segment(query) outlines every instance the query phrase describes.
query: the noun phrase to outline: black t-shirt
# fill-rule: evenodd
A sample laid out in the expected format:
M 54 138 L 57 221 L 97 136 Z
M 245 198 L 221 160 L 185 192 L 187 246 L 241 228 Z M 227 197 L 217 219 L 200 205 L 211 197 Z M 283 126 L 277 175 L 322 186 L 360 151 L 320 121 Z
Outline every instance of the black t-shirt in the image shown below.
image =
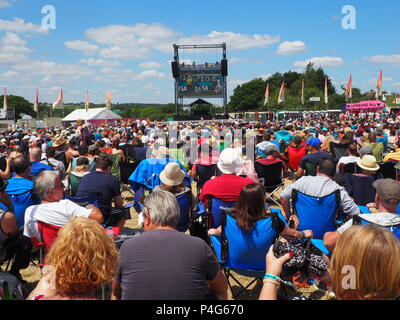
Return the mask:
M 317 152 L 305 155 L 301 160 L 300 165 L 300 166 L 302 169 L 306 169 L 305 166 L 306 161 L 307 161 L 313 164 L 318 164 L 322 161 L 326 159 L 328 159 L 334 161 L 332 154 L 329 153 L 324 151 L 320 151 L 322 152 Z
M 113 198 L 117 196 L 121 195 L 120 186 L 119 180 L 111 174 L 107 173 L 99 172 L 92 172 L 82 177 L 78 187 L 77 194 L 78 197 L 85 196 L 97 193 L 101 193 L 102 203 L 100 204 L 107 206 L 111 206 Z
M 207 292 L 207 281 L 214 280 L 220 267 L 210 247 L 202 240 L 174 230 L 168 230 L 154 229 L 124 242 L 120 250 L 120 265 L 116 277 L 119 281 L 121 286 L 121 300 L 199 300 L 204 299 Z

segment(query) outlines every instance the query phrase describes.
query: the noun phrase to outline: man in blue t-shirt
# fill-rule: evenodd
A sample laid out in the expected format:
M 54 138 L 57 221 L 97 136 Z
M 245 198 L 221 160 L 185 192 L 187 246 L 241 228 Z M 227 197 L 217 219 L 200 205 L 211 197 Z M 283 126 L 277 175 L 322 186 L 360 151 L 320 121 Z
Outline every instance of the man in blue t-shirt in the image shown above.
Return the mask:
M 325 151 L 320 151 L 321 145 L 321 141 L 317 138 L 314 137 L 307 141 L 307 146 L 309 150 L 309 154 L 307 154 L 302 158 L 298 169 L 295 175 L 295 178 L 299 178 L 303 176 L 307 168 L 306 169 L 306 164 L 307 162 L 313 164 L 316 168 L 322 160 L 328 159 L 334 161 L 332 154 L 329 153 Z
M 24 219 L 25 211 L 29 206 L 34 205 L 39 203 L 39 199 L 33 194 L 34 182 L 29 179 L 31 165 L 28 159 L 24 156 L 19 156 L 14 159 L 12 163 L 12 167 L 15 173 L 15 177 L 7 181 L 7 186 L 5 190 L 10 197 L 14 208 L 14 214 L 16 215 L 18 228 L 22 228 L 24 225 Z
M 53 169 L 51 166 L 41 163 L 42 152 L 40 148 L 33 148 L 30 152 L 31 169 L 30 170 L 30 178 L 37 176 L 37 175 L 43 171 L 53 171 Z
M 101 206 L 109 208 L 102 208 L 102 211 L 105 216 L 105 221 L 109 217 L 113 201 L 116 208 L 124 208 L 123 200 L 121 193 L 120 183 L 118 179 L 111 174 L 111 171 L 113 163 L 110 156 L 106 155 L 100 155 L 96 161 L 96 171 L 90 173 L 81 178 L 77 192 L 77 197 L 86 196 L 96 194 L 101 194 Z M 126 220 L 121 219 L 118 226 L 123 226 Z

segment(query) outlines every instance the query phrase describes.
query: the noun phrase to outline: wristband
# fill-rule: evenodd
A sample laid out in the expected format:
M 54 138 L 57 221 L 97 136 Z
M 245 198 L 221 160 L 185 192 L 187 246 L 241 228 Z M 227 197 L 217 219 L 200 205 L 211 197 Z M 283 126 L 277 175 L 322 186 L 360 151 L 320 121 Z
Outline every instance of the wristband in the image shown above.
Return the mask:
M 265 274 L 264 277 L 264 279 L 268 279 L 276 281 L 285 285 L 290 286 L 295 289 L 297 289 L 297 286 L 292 283 L 287 281 L 283 281 L 282 279 L 277 276 L 270 274 Z

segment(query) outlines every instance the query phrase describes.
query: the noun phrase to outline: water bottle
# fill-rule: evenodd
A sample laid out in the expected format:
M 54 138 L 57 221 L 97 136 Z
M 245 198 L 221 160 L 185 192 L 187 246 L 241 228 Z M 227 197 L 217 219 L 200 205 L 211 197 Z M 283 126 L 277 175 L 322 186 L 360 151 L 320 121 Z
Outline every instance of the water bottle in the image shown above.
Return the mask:
M 3 294 L 2 300 L 12 300 L 12 297 L 10 292 L 10 288 L 8 282 L 4 280 L 3 282 L 2 280 L 2 284 Z
M 115 238 L 115 234 L 112 228 L 113 227 L 109 227 L 106 229 L 106 233 L 112 238 Z

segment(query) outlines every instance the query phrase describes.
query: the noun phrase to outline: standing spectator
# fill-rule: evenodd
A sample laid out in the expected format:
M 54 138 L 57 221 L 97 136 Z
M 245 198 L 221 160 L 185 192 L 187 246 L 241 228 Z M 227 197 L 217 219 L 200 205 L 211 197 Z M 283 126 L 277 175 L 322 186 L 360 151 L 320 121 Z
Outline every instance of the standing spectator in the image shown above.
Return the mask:
M 175 231 L 179 221 L 179 206 L 176 199 L 171 193 L 164 191 L 159 191 L 151 194 L 143 200 L 145 220 L 144 225 L 145 233 L 124 242 L 120 250 L 121 259 L 117 274 L 113 282 L 112 299 L 131 300 L 200 300 L 212 297 L 223 300 L 227 298 L 227 282 L 211 249 L 203 240 Z
M 54 156 L 55 158 L 56 149 L 53 147 L 48 147 L 46 150 L 46 157 L 40 162 L 47 165 L 53 168 L 53 170 L 57 171 L 60 176 L 61 179 L 64 180 L 66 176 L 65 168 L 63 162 L 55 159 Z
M 40 148 L 33 148 L 30 153 L 29 155 L 31 164 L 30 177 L 31 179 L 39 174 L 43 171 L 53 171 L 53 167 L 47 165 L 40 162 L 42 158 L 42 152 Z

